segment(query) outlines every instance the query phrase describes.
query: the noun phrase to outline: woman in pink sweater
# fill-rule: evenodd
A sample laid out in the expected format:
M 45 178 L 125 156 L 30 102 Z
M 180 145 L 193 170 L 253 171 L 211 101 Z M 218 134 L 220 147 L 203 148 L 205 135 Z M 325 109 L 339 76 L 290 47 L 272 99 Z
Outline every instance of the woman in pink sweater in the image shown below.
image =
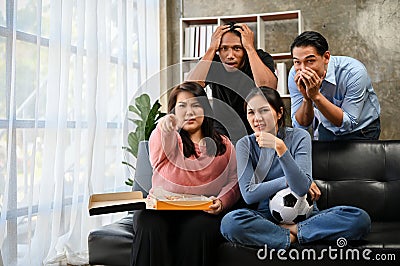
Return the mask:
M 219 228 L 223 213 L 230 209 L 240 196 L 237 182 L 236 159 L 234 147 L 228 138 L 216 132 L 213 126 L 213 113 L 204 89 L 195 82 L 185 82 L 172 90 L 169 96 L 168 105 L 169 114 L 162 118 L 153 132 L 149 140 L 150 152 L 150 160 L 153 167 L 152 190 L 159 187 L 169 192 L 209 196 L 213 198 L 213 203 L 207 211 L 162 211 L 146 210 L 138 211 L 134 216 L 134 228 L 136 233 L 132 257 L 132 265 L 161 266 L 197 265 L 208 266 L 213 265 L 218 245 L 223 241 Z

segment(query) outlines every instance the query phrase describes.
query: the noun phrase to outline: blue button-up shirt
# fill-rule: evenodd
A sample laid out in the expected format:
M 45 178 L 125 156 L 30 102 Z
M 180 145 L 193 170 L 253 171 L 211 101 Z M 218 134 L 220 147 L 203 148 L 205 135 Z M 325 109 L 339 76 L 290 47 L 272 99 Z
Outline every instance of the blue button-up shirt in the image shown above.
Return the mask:
M 380 116 L 380 107 L 377 96 L 374 91 L 370 78 L 364 65 L 354 58 L 342 56 L 331 56 L 328 65 L 326 76 L 321 86 L 320 91 L 323 96 L 327 98 L 330 102 L 339 107 L 343 110 L 343 118 L 342 125 L 338 127 L 331 123 L 318 109 L 314 104 L 314 111 L 315 117 L 323 126 L 337 135 L 341 135 L 354 132 L 367 126 Z M 297 127 L 306 129 L 310 126 L 301 126 L 296 120 L 295 115 L 302 103 L 303 96 L 298 89 L 294 80 L 295 71 L 293 66 L 289 73 L 288 80 L 288 84 L 291 100 L 291 115 L 293 127 Z

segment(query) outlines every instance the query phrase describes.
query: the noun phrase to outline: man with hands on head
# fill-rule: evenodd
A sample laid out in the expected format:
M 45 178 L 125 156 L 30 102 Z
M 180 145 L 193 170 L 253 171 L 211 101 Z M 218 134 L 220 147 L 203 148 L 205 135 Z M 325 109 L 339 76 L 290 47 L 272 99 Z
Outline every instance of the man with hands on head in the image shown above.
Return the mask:
M 207 85 L 211 88 L 213 99 L 218 99 L 213 104 L 214 111 L 218 121 L 216 125 L 218 131 L 226 135 L 234 135 L 230 137 L 236 140 L 252 131 L 247 121 L 245 112 L 243 110 L 244 99 L 254 86 L 267 86 L 276 89 L 277 85 L 277 78 L 274 73 L 274 63 L 271 55 L 260 49 L 254 48 L 254 33 L 245 23 L 232 23 L 225 25 L 218 26 L 212 36 L 209 48 L 195 67 L 189 74 L 187 80 L 195 81 L 203 87 Z M 240 122 L 245 128 L 244 132 L 228 132 L 224 126 L 233 124 L 231 122 L 236 123 Z M 231 113 L 232 109 L 228 110 L 225 106 L 230 106 L 240 117 L 242 121 L 229 121 L 229 119 L 233 120 Z M 231 128 L 238 128 L 236 125 Z
M 379 138 L 380 132 L 380 106 L 369 76 L 364 65 L 354 58 L 343 56 L 331 56 L 326 39 L 319 32 L 307 31 L 299 35 L 290 46 L 294 65 L 289 73 L 288 84 L 291 100 L 291 119 L 294 127 L 307 128 L 313 125 L 315 138 L 326 141 L 357 139 L 375 140 Z

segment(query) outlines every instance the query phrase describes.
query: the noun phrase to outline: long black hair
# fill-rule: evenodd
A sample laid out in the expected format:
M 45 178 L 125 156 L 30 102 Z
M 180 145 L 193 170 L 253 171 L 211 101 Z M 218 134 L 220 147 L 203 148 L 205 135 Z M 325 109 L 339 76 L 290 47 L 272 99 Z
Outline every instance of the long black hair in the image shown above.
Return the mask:
M 185 82 L 180 84 L 173 88 L 169 95 L 168 102 L 168 112 L 175 113 L 174 109 L 176 105 L 178 93 L 186 91 L 194 95 L 202 107 L 204 111 L 204 119 L 201 128 L 204 137 L 206 142 L 207 154 L 211 156 L 215 155 L 216 156 L 223 155 L 226 151 L 226 147 L 224 143 L 221 135 L 215 130 L 214 125 L 214 114 L 205 91 L 198 83 L 194 82 Z M 179 133 L 182 139 L 184 156 L 189 157 L 194 154 L 197 158 L 197 155 L 195 150 L 195 146 L 190 137 L 188 132 L 180 128 Z M 212 142 L 216 143 L 214 146 Z
M 278 91 L 269 87 L 263 86 L 257 88 L 253 88 L 247 96 L 245 100 L 244 105 L 245 112 L 247 112 L 247 105 L 248 101 L 252 99 L 254 96 L 258 95 L 262 96 L 266 99 L 268 103 L 276 112 L 281 114 L 281 116 L 278 120 L 277 122 L 278 126 L 278 135 L 283 139 L 285 136 L 285 122 L 286 112 L 287 112 L 283 101 Z

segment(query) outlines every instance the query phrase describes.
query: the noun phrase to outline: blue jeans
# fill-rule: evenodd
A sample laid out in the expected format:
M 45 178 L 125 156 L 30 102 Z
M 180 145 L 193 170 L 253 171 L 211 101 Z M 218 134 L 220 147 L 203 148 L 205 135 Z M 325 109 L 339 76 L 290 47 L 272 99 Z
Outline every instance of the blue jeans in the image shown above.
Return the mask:
M 290 231 L 279 226 L 274 220 L 268 208 L 260 209 L 256 210 L 246 209 L 240 209 L 232 211 L 225 215 L 222 220 L 220 229 L 223 236 L 229 241 L 249 246 L 262 246 L 267 245 L 268 248 L 279 249 L 288 249 L 290 246 Z M 355 207 L 345 206 L 337 206 L 321 211 L 314 211 L 311 217 L 297 224 L 298 228 L 298 232 L 297 237 L 300 244 L 306 243 L 318 240 L 325 240 L 336 241 L 339 237 L 343 237 L 349 240 L 359 240 L 368 234 L 370 230 L 371 222 L 369 215 L 363 210 Z
M 327 129 L 320 123 L 318 127 L 318 140 L 323 141 L 329 141 L 352 140 L 378 140 L 380 135 L 381 130 L 380 123 L 380 118 L 378 118 L 366 127 L 360 130 L 350 133 L 342 135 L 335 135 L 334 133 Z

